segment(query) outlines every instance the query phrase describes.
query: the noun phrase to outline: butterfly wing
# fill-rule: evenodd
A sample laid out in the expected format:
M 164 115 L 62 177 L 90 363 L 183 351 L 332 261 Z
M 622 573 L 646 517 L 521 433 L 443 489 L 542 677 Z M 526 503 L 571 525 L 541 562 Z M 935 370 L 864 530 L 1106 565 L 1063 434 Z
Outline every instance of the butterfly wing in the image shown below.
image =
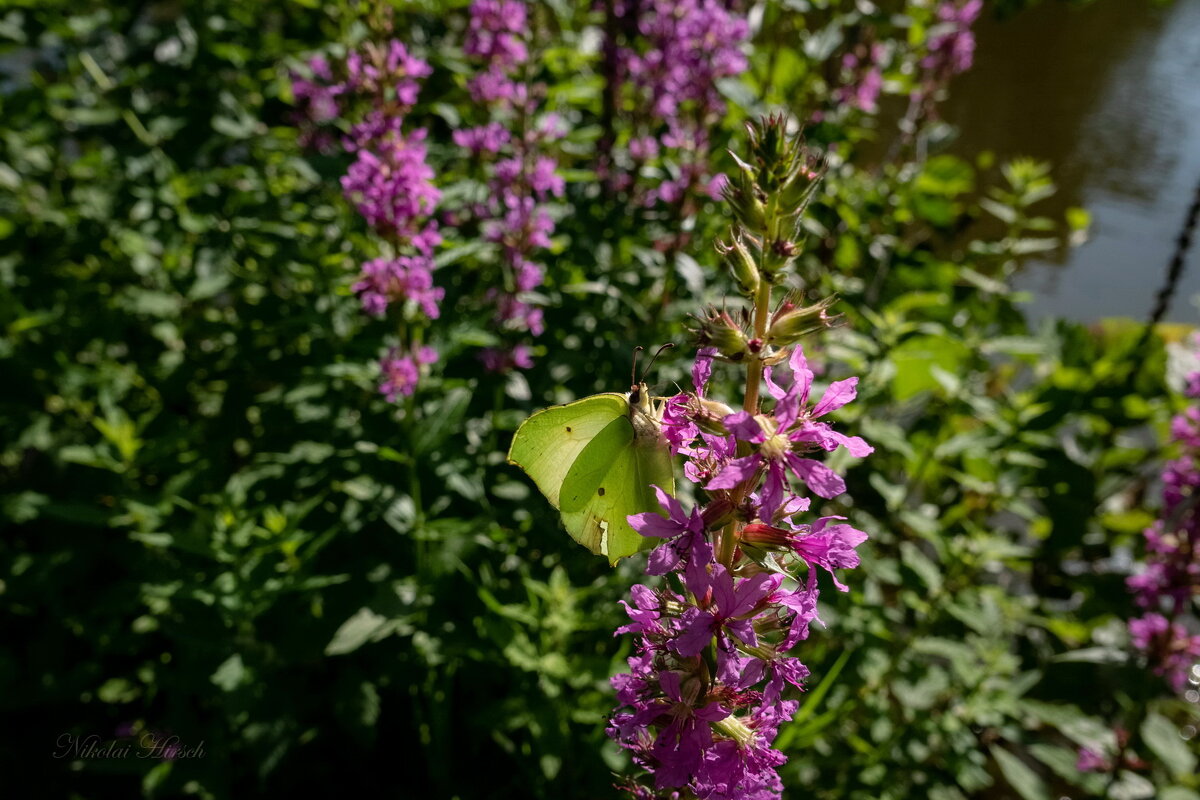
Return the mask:
M 628 418 L 623 417 L 610 423 L 582 450 L 563 483 L 561 495 L 561 510 L 565 527 L 575 539 L 593 552 L 607 557 L 611 564 L 654 544 L 655 540 L 641 536 L 627 523 L 627 516 L 660 508 L 650 484 L 656 484 L 672 494 L 675 488 L 669 450 L 659 437 L 638 437 Z
M 571 537 L 594 553 L 607 556 L 611 564 L 655 543 L 634 531 L 626 522 L 627 515 L 659 509 L 650 483 L 674 493 L 674 478 L 669 449 L 655 427 L 639 426 L 640 435 L 629 418 L 632 414 L 627 394 L 605 393 L 535 413 L 518 428 L 507 460 L 524 469 L 555 508 L 560 509 L 564 525 Z
M 560 490 L 569 471 L 587 445 L 614 420 L 627 418 L 630 405 L 624 394 L 605 393 L 585 398 L 569 404 L 552 407 L 533 414 L 521 424 L 514 437 L 508 456 L 508 461 L 522 468 L 556 509 L 560 507 Z

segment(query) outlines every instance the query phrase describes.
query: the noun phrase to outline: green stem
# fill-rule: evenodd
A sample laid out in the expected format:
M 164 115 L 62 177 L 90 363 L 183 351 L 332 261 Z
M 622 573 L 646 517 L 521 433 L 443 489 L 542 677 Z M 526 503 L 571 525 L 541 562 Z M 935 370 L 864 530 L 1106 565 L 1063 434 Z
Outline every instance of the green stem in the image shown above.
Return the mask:
M 760 341 L 765 341 L 768 320 L 771 290 L 771 284 L 764 280 L 760 282 L 755 299 L 753 323 L 754 337 Z M 743 409 L 752 414 L 758 414 L 762 366 L 760 359 L 754 355 L 747 364 L 747 375 Z M 732 564 L 740 536 L 740 524 L 732 521 L 722 530 L 718 560 L 727 568 L 732 568 Z M 757 481 L 758 473 L 733 490 L 732 501 L 738 505 L 749 493 Z
M 718 557 L 719 562 L 728 568 L 731 568 L 734 555 L 739 538 L 736 522 L 730 522 L 723 530 L 721 536 L 721 545 Z
M 760 341 L 765 341 L 770 299 L 771 285 L 765 281 L 761 281 L 755 298 L 754 319 L 754 338 Z M 747 382 L 743 410 L 755 415 L 758 411 L 759 395 L 762 367 L 760 360 L 754 356 L 747 364 Z
M 409 482 L 409 495 L 413 503 L 414 517 L 412 532 L 415 538 L 417 568 L 419 574 L 424 574 L 426 559 L 426 544 L 423 537 L 423 509 L 420 470 L 412 446 L 416 427 L 415 423 L 416 405 L 415 396 L 411 395 L 407 398 L 403 424 L 406 439 L 410 448 L 406 460 Z

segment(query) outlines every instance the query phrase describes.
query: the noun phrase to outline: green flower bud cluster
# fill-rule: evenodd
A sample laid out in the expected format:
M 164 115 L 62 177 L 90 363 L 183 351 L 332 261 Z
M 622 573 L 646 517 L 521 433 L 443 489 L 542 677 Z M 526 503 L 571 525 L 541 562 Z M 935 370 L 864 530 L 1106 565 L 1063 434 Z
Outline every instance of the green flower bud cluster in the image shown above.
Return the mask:
M 708 315 L 703 318 L 696 318 L 697 326 L 692 331 L 698 345 L 702 347 L 713 347 L 725 359 L 732 362 L 741 362 L 752 354 L 757 354 L 762 345 L 761 341 L 754 340 L 748 332 L 748 322 L 744 320 L 740 323 L 734 320 L 727 311 L 711 309 Z
M 766 339 L 768 344 L 776 348 L 784 348 L 798 343 L 802 337 L 822 329 L 836 325 L 843 319 L 841 314 L 830 314 L 829 310 L 837 300 L 837 296 L 830 296 L 807 306 L 798 305 L 801 297 L 798 293 L 795 297 L 788 297 L 771 316 Z
M 746 161 L 731 152 L 739 171 L 729 179 L 722 193 L 737 221 L 727 242 L 719 242 L 717 247 L 731 271 L 741 293 L 753 298 L 763 281 L 771 285 L 781 283 L 802 248 L 801 217 L 814 196 L 824 173 L 824 162 L 809 153 L 801 136 L 787 134 L 787 118 L 781 115 L 773 115 L 748 124 L 750 161 Z

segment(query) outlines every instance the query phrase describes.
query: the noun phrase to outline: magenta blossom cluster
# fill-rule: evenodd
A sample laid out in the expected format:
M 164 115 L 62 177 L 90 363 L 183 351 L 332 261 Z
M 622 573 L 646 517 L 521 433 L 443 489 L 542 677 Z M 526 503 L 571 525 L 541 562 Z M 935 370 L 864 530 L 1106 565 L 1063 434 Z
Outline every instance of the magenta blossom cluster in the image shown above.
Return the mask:
M 425 130 L 421 129 L 406 135 L 400 131 L 390 132 L 377 139 L 368 139 L 360 144 L 355 139 L 356 159 L 341 180 L 343 190 L 369 224 L 385 235 L 428 255 L 440 241 L 436 225 L 430 218 L 440 197 L 440 192 L 433 184 L 434 172 L 426 161 Z
M 437 352 L 430 347 L 417 345 L 407 352 L 394 347 L 381 359 L 380 364 L 383 379 L 380 386 L 380 390 L 390 402 L 395 402 L 400 395 L 412 395 L 419 380 L 421 367 L 437 362 Z
M 434 285 L 432 253 L 441 240 L 433 215 L 441 198 L 427 159 L 426 128 L 406 128 L 406 117 L 418 98 L 421 81 L 432 73 L 429 64 L 409 52 L 402 42 L 394 39 L 384 43 L 368 42 L 350 53 L 335 67 L 319 56 L 309 62 L 312 79 L 294 78 L 293 93 L 307 118 L 300 132 L 304 141 L 327 152 L 333 140 L 328 124 L 345 118 L 351 120 L 340 139 L 343 149 L 354 158 L 340 182 L 345 196 L 395 255 L 366 260 L 353 287 L 366 314 L 383 318 L 394 305 L 400 308 L 407 322 L 437 319 L 444 290 Z M 433 348 L 411 344 L 392 349 L 380 362 L 382 381 L 380 391 L 390 400 L 414 393 L 423 366 L 437 361 Z
M 425 254 L 373 259 L 363 264 L 360 280 L 351 287 L 359 297 L 365 312 L 376 317 L 383 317 L 390 305 L 398 302 L 412 301 L 423 315 L 432 320 L 440 316 L 439 302 L 444 298 L 444 288 L 434 286 L 432 273 L 433 265 L 431 258 Z
M 335 81 L 328 60 L 320 56 L 315 56 L 307 62 L 312 80 L 293 73 L 291 88 L 298 112 L 291 117 L 300 129 L 300 144 L 323 153 L 331 153 L 336 148 L 336 141 L 330 130 L 322 125 L 337 119 L 342 111 L 338 98 L 344 90 L 344 85 Z
M 440 199 L 440 192 L 433 184 L 434 172 L 427 162 L 426 128 L 405 132 L 405 117 L 417 100 L 420 79 L 427 77 L 432 71 L 427 63 L 411 55 L 400 41 L 392 40 L 384 47 L 368 46 L 347 56 L 342 95 L 354 95 L 366 101 L 368 107 L 362 118 L 351 126 L 342 145 L 357 158 L 341 181 L 344 192 L 371 226 L 398 245 L 409 245 L 428 256 L 440 240 L 432 215 Z
M 951 0 L 944 0 L 937 8 L 937 25 L 932 29 L 928 45 L 928 52 L 920 65 L 934 74 L 948 73 L 955 74 L 963 72 L 970 68 L 973 62 L 975 43 L 972 27 L 982 11 L 983 0 L 971 0 L 961 3 Z
M 518 69 L 528 61 L 529 55 L 525 40 L 528 35 L 526 3 L 521 0 L 473 0 L 469 10 L 470 17 L 464 47 L 465 54 L 477 59 L 485 65 L 482 71 L 470 79 L 468 86 L 473 98 L 482 103 L 503 102 L 521 105 L 528 99 L 528 89 L 524 83 L 513 78 Z
M 789 357 L 790 376 L 779 375 L 780 367 L 765 367 L 761 376 L 774 403 L 769 412 L 736 411 L 706 395 L 715 351 L 702 349 L 693 369 L 694 392 L 673 396 L 664 408 L 663 431 L 674 452 L 686 456 L 685 475 L 706 490 L 707 503 L 690 510 L 660 489 L 657 494 L 664 513 L 649 512 L 628 517 L 631 525 L 642 534 L 662 541 L 649 555 L 647 574 L 670 578 L 658 588 L 636 585 L 626 606 L 630 623 L 617 631 L 637 635 L 636 654 L 628 660 L 630 671 L 612 678 L 622 707 L 612 718 L 607 732 L 654 778 L 654 791 L 684 789 L 694 797 L 712 799 L 777 798 L 782 788 L 776 769 L 787 759 L 772 746 L 779 726 L 791 718 L 798 704 L 786 694 L 803 686 L 810 670 L 789 651 L 808 636 L 810 624 L 818 618 L 818 572 L 858 566 L 857 548 L 868 536 L 834 515 L 801 521 L 811 504 L 808 494 L 831 499 L 845 490 L 844 480 L 811 454 L 844 448 L 857 457 L 873 452 L 862 439 L 837 432 L 825 417 L 855 398 L 857 378 L 832 383 L 819 399 L 812 398 L 813 375 L 799 346 Z M 653 797 L 648 790 L 630 789 L 636 796 Z
M 719 80 L 740 76 L 749 66 L 742 47 L 749 37 L 749 23 L 719 0 L 641 0 L 617 3 L 613 13 L 622 18 L 624 29 L 637 32 L 624 46 L 617 48 L 616 80 L 632 89 L 635 109 L 641 110 L 633 124 L 640 130 L 628 143 L 628 153 L 636 170 L 659 155 L 672 155 L 673 169 L 640 198 L 645 205 L 677 203 L 696 191 L 718 199 L 721 179 L 709 172 L 710 129 L 726 110 L 718 85 Z
M 1164 676 L 1175 691 L 1182 691 L 1200 666 L 1200 634 L 1190 633 L 1184 622 L 1191 614 L 1194 598 L 1200 595 L 1200 501 L 1200 403 L 1193 403 L 1171 422 L 1171 440 L 1182 451 L 1179 457 L 1167 463 L 1163 473 L 1163 509 L 1160 519 L 1144 531 L 1146 558 L 1142 571 L 1128 578 L 1128 585 L 1144 614 L 1128 622 L 1133 647 L 1146 654 L 1156 674 Z M 1190 399 L 1200 399 L 1200 376 L 1199 372 L 1189 376 L 1185 393 Z
M 543 310 L 529 298 L 544 280 L 544 267 L 536 260 L 538 252 L 550 247 L 555 224 L 548 207 L 554 198 L 562 197 L 566 187 L 551 145 L 567 133 L 556 114 L 539 114 L 545 86 L 528 83 L 522 76 L 529 59 L 526 3 L 516 0 L 474 0 L 463 51 L 478 62 L 481 70 L 467 82 L 472 98 L 488 113 L 487 122 L 453 132 L 453 142 L 476 158 L 486 173 L 487 196 L 465 210 L 481 224 L 484 239 L 499 246 L 502 279 L 487 292 L 487 299 L 494 307 L 497 326 L 508 338 L 544 333 Z M 532 351 L 525 341 L 510 342 L 481 350 L 480 357 L 486 370 L 501 372 L 532 367 Z
M 873 115 L 878 109 L 878 99 L 883 87 L 883 68 L 888 50 L 881 42 L 868 45 L 860 45 L 855 51 L 844 54 L 842 58 L 842 68 L 846 78 L 842 86 L 835 90 L 833 94 L 835 101 Z
M 915 133 L 920 119 L 935 118 L 936 104 L 953 76 L 970 68 L 974 59 L 975 39 L 972 27 L 982 11 L 983 0 L 941 0 L 936 9 L 936 24 L 930 27 L 926 53 L 920 62 L 920 74 L 917 84 L 910 94 L 909 108 L 901 127 L 909 135 Z

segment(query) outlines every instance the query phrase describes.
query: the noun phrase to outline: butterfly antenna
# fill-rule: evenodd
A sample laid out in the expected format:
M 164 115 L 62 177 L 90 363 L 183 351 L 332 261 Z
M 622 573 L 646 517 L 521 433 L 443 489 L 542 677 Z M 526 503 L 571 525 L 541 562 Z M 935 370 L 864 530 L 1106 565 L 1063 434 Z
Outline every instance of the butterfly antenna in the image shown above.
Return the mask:
M 641 345 L 634 347 L 633 360 L 631 370 L 631 386 L 637 384 L 637 365 L 639 353 L 645 349 Z
M 651 361 L 642 374 L 643 379 L 653 366 L 657 359 L 664 350 L 674 347 L 674 343 L 665 343 L 657 350 Z

